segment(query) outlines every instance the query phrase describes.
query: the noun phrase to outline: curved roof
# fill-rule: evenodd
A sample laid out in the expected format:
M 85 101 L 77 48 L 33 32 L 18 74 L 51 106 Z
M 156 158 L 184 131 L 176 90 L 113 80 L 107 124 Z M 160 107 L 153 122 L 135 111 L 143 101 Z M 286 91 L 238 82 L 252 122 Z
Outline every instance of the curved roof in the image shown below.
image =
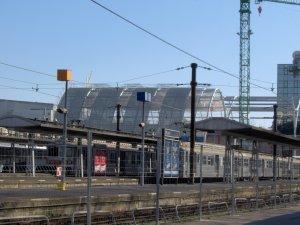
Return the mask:
M 146 132 L 158 132 L 161 128 L 178 129 L 182 129 L 184 124 L 190 122 L 190 88 L 186 87 L 164 86 L 153 87 L 133 86 L 116 87 L 103 86 L 105 87 L 87 88 L 70 88 L 68 91 L 68 110 L 69 108 L 68 121 L 79 120 L 87 126 L 101 129 L 112 130 L 116 130 L 117 114 L 116 105 L 121 103 L 121 112 L 120 129 L 127 132 L 138 133 L 141 131 L 138 125 L 142 120 L 142 103 L 137 101 L 136 97 L 136 93 L 142 91 L 151 93 L 152 101 L 145 104 L 145 110 Z M 196 122 L 212 116 L 226 116 L 226 110 L 224 104 L 223 97 L 219 89 L 201 88 L 197 88 L 196 105 Z M 59 104 L 64 105 L 64 95 Z M 61 120 L 60 116 L 56 115 L 57 120 Z

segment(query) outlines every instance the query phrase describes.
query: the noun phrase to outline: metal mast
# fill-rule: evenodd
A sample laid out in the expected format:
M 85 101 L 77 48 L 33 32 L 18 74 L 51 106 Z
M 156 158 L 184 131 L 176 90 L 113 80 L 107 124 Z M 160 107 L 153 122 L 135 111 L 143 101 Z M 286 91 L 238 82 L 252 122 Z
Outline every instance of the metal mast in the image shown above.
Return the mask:
M 249 115 L 250 93 L 250 37 L 252 33 L 250 27 L 250 16 L 251 12 L 250 7 L 250 0 L 240 0 L 240 30 L 239 34 L 240 38 L 240 60 L 239 83 L 239 121 L 242 123 L 249 124 Z

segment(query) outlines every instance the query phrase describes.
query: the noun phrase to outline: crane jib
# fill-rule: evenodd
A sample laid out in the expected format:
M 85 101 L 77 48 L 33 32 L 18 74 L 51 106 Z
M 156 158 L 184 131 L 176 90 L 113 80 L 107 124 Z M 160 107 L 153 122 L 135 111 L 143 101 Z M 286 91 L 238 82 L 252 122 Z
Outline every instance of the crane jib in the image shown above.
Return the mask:
M 300 0 L 256 0 L 255 3 L 258 4 L 262 2 L 271 2 L 278 3 L 287 4 L 296 5 L 300 5 Z

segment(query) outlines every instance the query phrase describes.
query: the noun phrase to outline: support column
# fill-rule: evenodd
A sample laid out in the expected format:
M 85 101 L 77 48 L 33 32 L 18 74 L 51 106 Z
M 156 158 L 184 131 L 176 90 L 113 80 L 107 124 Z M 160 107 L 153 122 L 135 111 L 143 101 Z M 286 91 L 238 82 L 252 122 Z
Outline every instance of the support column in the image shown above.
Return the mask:
M 159 138 L 157 143 L 159 144 L 156 147 L 156 211 L 155 215 L 156 225 L 159 225 L 160 221 L 159 223 L 160 211 L 159 212 L 160 205 L 159 201 L 160 193 L 160 188 L 161 170 L 161 166 L 162 148 L 162 138 Z
M 230 182 L 230 175 L 229 177 L 230 169 L 230 157 L 231 159 L 230 150 L 230 138 L 231 137 L 227 136 L 226 139 L 225 153 L 224 164 L 224 174 L 225 182 L 228 183 Z
M 253 160 L 254 166 L 254 178 L 256 193 L 256 210 L 258 210 L 258 206 L 259 190 L 259 173 L 258 175 L 259 169 L 258 170 L 259 166 L 259 158 L 257 146 L 257 142 L 258 141 L 254 140 L 252 146 L 252 151 L 254 155 L 254 162 Z
M 117 160 L 117 176 L 121 175 L 120 174 L 120 166 L 121 160 L 120 156 L 121 158 L 120 147 L 120 143 L 118 140 L 116 143 Z M 117 120 L 117 132 L 121 131 L 120 128 L 121 112 L 121 104 L 117 104 L 117 118 L 116 116 Z
M 197 88 L 196 73 L 197 65 L 196 63 L 192 63 L 191 65 L 192 71 L 192 79 L 190 84 L 191 86 L 191 114 L 190 133 L 190 181 L 193 185 L 194 183 L 195 174 L 194 165 L 194 158 L 195 138 L 196 134 L 195 125 L 196 108 L 195 110 L 196 104 L 196 86 Z
M 78 164 L 76 165 L 79 165 L 79 168 L 76 169 L 78 170 L 80 175 L 78 176 L 83 177 L 84 177 L 83 164 L 83 155 L 82 142 L 82 138 L 78 138 L 78 155 L 79 159 L 77 159 Z
M 83 150 L 81 147 L 80 156 L 80 162 L 81 176 L 83 179 L 84 175 L 84 163 L 83 154 Z
M 32 139 L 32 134 L 30 134 L 29 137 L 29 146 L 28 146 L 31 151 L 31 172 L 33 177 L 37 176 L 36 175 L 35 160 L 35 154 L 34 143 Z
M 92 133 L 90 130 L 88 133 L 88 138 L 87 136 L 88 141 L 87 156 L 87 225 L 91 225 L 91 175 L 92 157 L 92 140 Z
M 32 176 L 35 177 L 36 176 L 36 172 L 35 159 L 35 152 L 34 145 L 31 145 L 31 149 L 32 161 Z
M 231 194 L 231 199 L 232 209 L 231 213 L 234 214 L 235 212 L 235 183 L 234 166 L 234 148 L 230 147 L 230 171 L 231 189 L 232 187 Z
M 288 158 L 288 163 L 289 163 L 288 167 L 289 175 L 289 192 L 290 202 L 292 202 L 292 175 L 293 167 L 292 163 L 293 155 L 292 156 Z
M 277 192 L 276 188 L 277 172 L 276 166 L 277 162 L 277 146 L 275 143 L 273 146 L 273 182 L 274 200 L 274 207 L 276 207 L 276 202 Z M 273 131 L 276 132 L 277 132 L 277 109 L 278 107 L 276 103 L 275 105 L 273 105 L 274 112 L 273 123 Z
M 200 152 L 200 174 L 199 189 L 199 220 L 203 219 L 202 218 L 202 180 L 203 182 L 202 177 L 203 179 L 202 175 L 203 177 L 202 171 L 203 173 L 202 169 L 203 157 L 203 145 L 201 145 Z
M 15 175 L 16 171 L 16 159 L 15 144 L 13 143 L 11 143 L 11 149 L 13 152 L 13 160 L 12 164 L 13 168 L 13 172 Z
M 145 178 L 145 130 L 144 126 L 140 127 L 142 128 L 142 144 L 141 148 L 142 146 L 141 153 L 141 167 L 140 184 L 142 186 L 144 186 Z M 143 106 L 142 104 L 142 122 L 143 124 L 145 123 L 144 119 L 145 121 L 145 102 L 142 102 Z

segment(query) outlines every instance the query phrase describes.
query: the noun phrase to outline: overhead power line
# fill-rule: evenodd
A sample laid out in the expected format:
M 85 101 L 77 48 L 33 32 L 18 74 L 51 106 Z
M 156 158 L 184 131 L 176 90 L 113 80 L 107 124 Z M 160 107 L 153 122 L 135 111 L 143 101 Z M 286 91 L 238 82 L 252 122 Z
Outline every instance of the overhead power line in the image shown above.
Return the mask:
M 0 75 L 0 79 L 11 81 L 18 82 L 26 84 L 29 84 L 42 86 L 55 85 L 56 85 L 57 87 L 58 83 L 39 83 L 33 82 L 22 80 L 11 78 L 10 77 L 12 76 L 6 76 Z M 49 89 L 51 88 L 46 88 Z M 55 87 L 54 89 L 56 89 Z M 61 89 L 60 87 L 59 89 Z
M 2 79 L 10 81 L 18 82 L 22 83 L 29 84 L 37 85 L 37 83 L 28 81 L 20 80 L 7 77 L 3 76 L 0 76 L 0 79 Z
M 118 82 L 117 83 L 119 84 L 135 80 L 151 77 L 159 75 L 168 73 L 176 71 L 182 70 L 191 66 L 181 66 L 183 67 L 178 67 L 174 69 L 166 70 L 164 71 L 151 74 L 148 75 L 136 76 L 132 78 Z
M 36 70 L 30 69 L 23 67 L 10 64 L 3 62 L 0 61 L 0 64 L 10 67 L 17 69 L 18 69 L 34 73 L 46 76 L 52 77 L 56 77 L 55 75 L 47 73 L 41 72 Z
M 31 68 L 27 68 L 15 65 L 0 61 L 0 64 L 5 66 L 21 70 L 37 74 L 45 76 L 52 77 L 56 78 L 57 77 L 56 75 L 43 72 L 32 69 Z M 80 81 L 72 80 L 72 82 L 83 84 L 85 84 L 85 83 Z
M 204 60 L 197 56 L 180 47 L 179 47 L 172 43 L 153 33 L 139 25 L 128 19 L 116 12 L 110 9 L 97 1 L 93 0 L 88 0 L 91 2 L 117 17 L 126 22 L 145 33 L 154 38 L 175 49 L 190 57 L 195 59 L 209 66 L 217 71 L 228 75 L 235 78 L 239 79 L 239 76 L 223 69 L 208 62 L 209 61 Z M 251 82 L 252 85 L 268 91 L 274 92 L 269 89 Z
M 39 91 L 41 90 L 36 91 L 35 89 L 30 89 L 26 88 L 16 87 L 11 86 L 3 85 L 0 84 L 0 87 L 3 87 L 8 89 L 19 90 L 33 92 L 45 95 L 50 96 L 57 98 L 59 98 L 59 96 L 51 94 L 44 92 Z

